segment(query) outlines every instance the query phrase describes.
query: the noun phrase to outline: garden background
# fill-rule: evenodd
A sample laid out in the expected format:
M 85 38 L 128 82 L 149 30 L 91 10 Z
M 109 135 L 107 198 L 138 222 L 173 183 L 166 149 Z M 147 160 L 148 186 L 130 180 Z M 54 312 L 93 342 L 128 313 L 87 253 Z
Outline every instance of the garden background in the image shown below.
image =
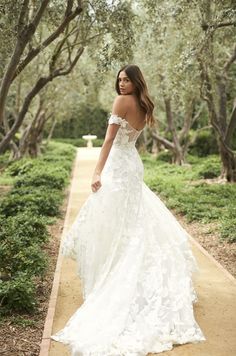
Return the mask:
M 114 88 L 116 75 L 122 64 L 133 63 L 139 65 L 147 81 L 150 94 L 155 104 L 155 127 L 146 127 L 136 144 L 145 165 L 145 181 L 161 198 L 184 225 L 188 225 L 194 236 L 232 275 L 236 276 L 236 184 L 236 6 L 235 1 L 141 0 L 128 1 L 114 0 L 75 1 L 71 0 L 20 0 L 12 1 L 4 0 L 0 5 L 0 187 L 0 345 L 5 355 L 38 355 L 42 332 L 58 249 L 61 228 L 64 219 L 72 167 L 77 147 L 87 145 L 82 136 L 86 134 L 96 134 L 95 146 L 102 146 L 111 106 L 116 94 Z

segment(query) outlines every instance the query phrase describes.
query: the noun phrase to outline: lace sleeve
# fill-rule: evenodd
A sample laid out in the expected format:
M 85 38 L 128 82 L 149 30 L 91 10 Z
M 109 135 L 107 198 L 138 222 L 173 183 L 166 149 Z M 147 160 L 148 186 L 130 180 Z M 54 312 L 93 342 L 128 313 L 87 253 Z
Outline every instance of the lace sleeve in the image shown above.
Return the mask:
M 108 124 L 117 124 L 121 126 L 123 125 L 126 120 L 124 119 L 123 119 L 117 115 L 115 114 L 111 114 L 109 118 L 108 119 Z

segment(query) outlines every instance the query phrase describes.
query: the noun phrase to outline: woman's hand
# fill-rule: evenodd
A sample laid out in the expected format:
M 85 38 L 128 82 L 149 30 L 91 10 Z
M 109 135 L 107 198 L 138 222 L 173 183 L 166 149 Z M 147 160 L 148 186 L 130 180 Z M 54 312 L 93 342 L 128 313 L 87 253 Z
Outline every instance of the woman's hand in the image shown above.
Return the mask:
M 101 179 L 100 174 L 96 173 L 95 172 L 92 178 L 91 188 L 93 192 L 95 192 L 100 188 L 102 184 L 101 183 Z

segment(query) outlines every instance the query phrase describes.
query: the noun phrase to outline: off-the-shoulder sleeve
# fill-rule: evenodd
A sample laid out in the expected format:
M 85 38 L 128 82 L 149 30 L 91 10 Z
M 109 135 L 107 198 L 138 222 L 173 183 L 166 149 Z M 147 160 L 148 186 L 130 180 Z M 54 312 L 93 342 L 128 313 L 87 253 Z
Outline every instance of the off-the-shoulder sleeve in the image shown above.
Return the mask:
M 121 126 L 125 123 L 125 121 L 127 120 L 123 119 L 117 115 L 113 114 L 112 113 L 108 119 L 108 124 L 117 124 Z

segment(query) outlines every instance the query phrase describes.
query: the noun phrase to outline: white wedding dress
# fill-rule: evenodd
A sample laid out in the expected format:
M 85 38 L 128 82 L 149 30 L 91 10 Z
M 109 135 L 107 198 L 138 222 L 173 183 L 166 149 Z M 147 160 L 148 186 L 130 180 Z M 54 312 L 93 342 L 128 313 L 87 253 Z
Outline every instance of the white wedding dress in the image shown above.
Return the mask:
M 125 120 L 116 115 L 111 115 L 108 122 L 120 126 L 101 176 L 102 186 L 96 193 L 91 193 L 79 213 L 63 242 L 62 250 L 64 255 L 75 259 L 78 264 L 78 272 L 82 283 L 84 302 L 70 319 L 62 330 L 51 337 L 55 340 L 70 345 L 73 356 L 144 356 L 150 353 L 157 353 L 172 349 L 174 344 L 195 343 L 206 340 L 194 317 L 193 304 L 198 299 L 192 281 L 192 272 L 200 271 L 190 248 L 187 233 L 161 201 L 143 182 L 143 165 L 136 148 L 135 143 L 141 132 L 135 129 Z

